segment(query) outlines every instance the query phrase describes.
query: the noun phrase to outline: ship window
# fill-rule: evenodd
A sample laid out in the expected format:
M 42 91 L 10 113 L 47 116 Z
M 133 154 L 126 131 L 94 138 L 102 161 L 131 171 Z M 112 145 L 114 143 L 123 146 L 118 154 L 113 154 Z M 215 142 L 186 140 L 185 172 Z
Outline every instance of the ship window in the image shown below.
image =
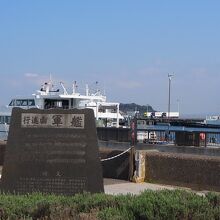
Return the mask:
M 16 106 L 20 106 L 21 104 L 21 100 L 16 100 Z
M 6 116 L 5 119 L 5 123 L 10 124 L 10 122 L 11 116 Z
M 106 111 L 106 109 L 102 106 L 100 106 L 98 110 L 98 112 L 105 113 Z
M 68 109 L 69 107 L 69 100 L 57 100 L 49 99 L 45 99 L 45 101 L 44 108 L 46 109 L 55 108 L 59 108 Z
M 9 105 L 10 106 L 14 106 L 15 104 L 15 100 L 12 100 Z
M 28 102 L 28 106 L 35 106 L 35 102 L 34 99 L 29 99 Z
M 28 104 L 28 100 L 21 100 L 21 106 L 27 106 Z
M 9 124 L 10 122 L 10 120 L 11 116 L 0 116 L 0 124 L 5 124 L 5 123 Z
M 104 112 L 106 112 L 105 109 L 99 108 L 98 112 L 106 113 Z

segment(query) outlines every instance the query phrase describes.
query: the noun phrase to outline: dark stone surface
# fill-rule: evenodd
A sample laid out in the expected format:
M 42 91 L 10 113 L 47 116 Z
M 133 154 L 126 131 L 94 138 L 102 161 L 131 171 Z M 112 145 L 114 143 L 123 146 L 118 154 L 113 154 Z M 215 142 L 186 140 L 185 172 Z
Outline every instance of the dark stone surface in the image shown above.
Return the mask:
M 6 192 L 14 192 L 23 194 L 35 191 L 39 191 L 45 193 L 51 193 L 69 195 L 86 191 L 94 193 L 104 191 L 102 173 L 102 169 L 99 156 L 96 130 L 93 110 L 88 109 L 80 110 L 75 109 L 69 110 L 54 109 L 50 110 L 44 110 L 34 109 L 26 110 L 14 108 L 12 114 L 8 140 L 3 168 L 1 189 Z
M 4 165 L 3 164 L 5 152 L 6 146 L 6 142 L 2 141 L 0 141 L 0 166 Z

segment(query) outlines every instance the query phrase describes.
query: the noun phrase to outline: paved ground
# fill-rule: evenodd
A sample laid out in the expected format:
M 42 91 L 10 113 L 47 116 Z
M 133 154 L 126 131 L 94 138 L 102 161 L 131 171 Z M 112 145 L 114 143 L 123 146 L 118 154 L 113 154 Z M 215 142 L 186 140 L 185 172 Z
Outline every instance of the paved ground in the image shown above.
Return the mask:
M 142 191 L 147 190 L 155 190 L 170 189 L 168 190 L 181 189 L 179 188 L 181 187 L 169 186 L 156 184 L 148 183 L 135 183 L 121 180 L 109 179 L 104 179 L 104 189 L 106 194 L 111 194 L 115 195 L 120 194 L 129 194 L 127 193 L 134 194 L 140 194 Z M 186 189 L 188 188 L 180 188 L 182 189 Z M 190 190 L 189 188 L 188 190 Z
M 114 179 L 109 179 L 105 178 L 104 181 L 104 189 L 106 194 L 115 195 L 124 194 L 122 195 L 130 194 L 137 195 L 144 191 L 145 190 L 154 190 L 154 191 L 166 189 L 171 190 L 179 189 L 184 190 L 190 191 L 195 193 L 198 195 L 203 196 L 209 191 L 196 191 L 191 189 L 191 188 L 175 186 L 158 184 L 149 183 L 143 182 L 145 183 L 135 183 L 127 181 Z
M 106 194 L 116 195 L 121 194 L 125 195 L 126 194 L 132 194 L 137 195 L 141 193 L 142 191 L 147 190 L 155 190 L 170 189 L 168 190 L 180 189 L 191 190 L 192 189 L 174 186 L 171 186 L 158 184 L 146 183 L 147 182 L 141 183 L 135 183 L 127 181 L 115 179 L 111 179 L 105 178 L 104 181 L 104 189 Z M 200 195 L 204 195 L 205 191 L 200 191 L 202 192 L 195 192 Z M 0 165 L 0 177 L 1 179 L 1 174 L 2 168 Z

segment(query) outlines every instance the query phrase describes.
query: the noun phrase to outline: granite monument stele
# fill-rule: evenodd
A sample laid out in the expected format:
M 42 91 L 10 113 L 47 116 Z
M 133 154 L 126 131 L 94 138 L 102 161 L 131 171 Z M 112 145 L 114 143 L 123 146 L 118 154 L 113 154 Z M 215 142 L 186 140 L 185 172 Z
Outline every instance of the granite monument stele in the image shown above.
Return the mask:
M 104 192 L 101 162 L 100 162 L 96 129 L 94 117 L 94 113 L 92 109 L 72 109 L 68 110 L 58 109 L 43 110 L 37 109 L 32 109 L 26 110 L 19 108 L 13 108 L 8 139 L 2 173 L 1 186 L 1 191 L 13 193 L 24 194 L 34 192 L 50 193 L 62 195 L 73 195 L 77 193 L 81 193 L 85 191 L 93 193 Z

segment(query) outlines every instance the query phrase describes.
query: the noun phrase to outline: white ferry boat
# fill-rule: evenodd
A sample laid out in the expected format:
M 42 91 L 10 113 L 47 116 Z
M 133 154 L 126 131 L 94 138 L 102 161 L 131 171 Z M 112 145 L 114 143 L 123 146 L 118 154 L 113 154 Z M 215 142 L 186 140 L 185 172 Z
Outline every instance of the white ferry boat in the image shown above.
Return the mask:
M 56 89 L 51 80 L 49 82 L 45 82 L 41 89 L 36 91 L 36 94 L 34 94 L 30 97 L 21 97 L 12 99 L 8 106 L 6 111 L 0 113 L 0 132 L 8 131 L 8 126 L 10 122 L 10 118 L 11 112 L 13 107 L 20 107 L 26 109 L 34 108 L 45 109 L 57 108 L 68 109 L 78 108 L 79 109 L 88 108 L 93 109 L 96 121 L 98 126 L 107 127 L 119 127 L 119 120 L 124 118 L 119 111 L 119 103 L 115 102 L 107 102 L 107 97 L 101 94 L 100 90 L 95 90 L 95 92 L 91 92 L 87 84 L 86 86 L 85 95 L 83 95 L 77 92 L 77 85 L 74 81 L 71 93 L 69 93 L 61 81 L 60 84 L 61 89 Z

